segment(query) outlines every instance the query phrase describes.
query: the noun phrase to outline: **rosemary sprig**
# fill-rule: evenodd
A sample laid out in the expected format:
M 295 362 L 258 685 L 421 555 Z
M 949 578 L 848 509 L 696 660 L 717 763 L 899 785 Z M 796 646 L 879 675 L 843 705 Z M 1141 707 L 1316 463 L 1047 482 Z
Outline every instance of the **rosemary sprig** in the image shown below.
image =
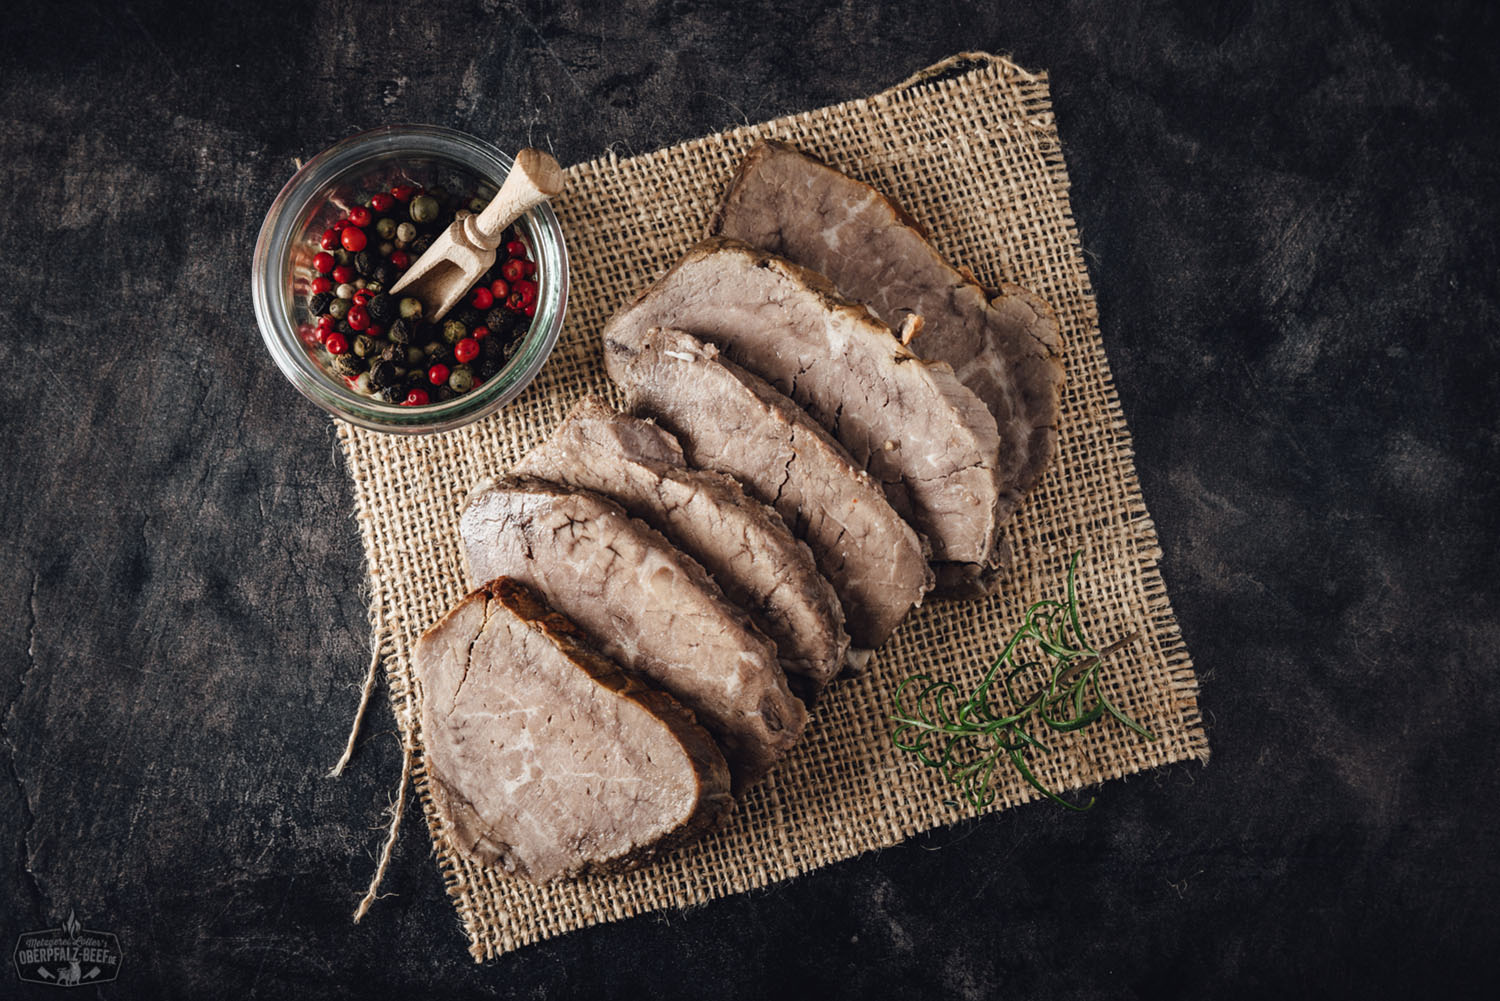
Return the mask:
M 1002 760 L 1009 762 L 1030 785 L 1057 804 L 1078 812 L 1092 807 L 1094 798 L 1081 806 L 1068 802 L 1044 786 L 1029 766 L 1028 754 L 1052 750 L 1031 731 L 1066 733 L 1080 730 L 1107 715 L 1149 740 L 1156 737 L 1109 701 L 1099 680 L 1105 658 L 1138 639 L 1138 631 L 1097 650 L 1089 643 L 1081 623 L 1075 584 L 1079 552 L 1072 554 L 1066 582 L 1066 600 L 1041 600 L 1028 608 L 1023 625 L 1012 636 L 975 689 L 964 698 L 956 684 L 921 673 L 905 678 L 897 688 L 892 740 L 897 748 L 915 754 L 922 764 L 939 770 L 945 779 L 956 784 L 976 810 L 989 804 L 995 797 L 994 776 Z M 1023 677 L 1046 676 L 1039 690 L 1023 701 L 1016 690 Z M 1023 659 L 1023 646 L 1035 648 L 1028 659 Z

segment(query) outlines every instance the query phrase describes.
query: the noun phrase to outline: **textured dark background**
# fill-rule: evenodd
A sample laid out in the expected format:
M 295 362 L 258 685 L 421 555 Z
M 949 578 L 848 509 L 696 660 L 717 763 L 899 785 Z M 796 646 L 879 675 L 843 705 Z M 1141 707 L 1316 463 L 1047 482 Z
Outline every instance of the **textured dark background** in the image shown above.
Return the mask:
M 125 971 L 100 997 L 395 997 L 445 984 L 454 996 L 1428 997 L 1480 991 L 1500 933 L 1496 729 L 1497 583 L 1497 207 L 1500 203 L 1500 33 L 1490 4 L 1118 3 L 500 3 L 31 4 L 3 15 L 0 67 L 0 323 L 7 366 L 1 627 L 0 946 L 68 915 L 121 936 Z M 383 703 L 345 780 L 321 777 L 340 750 L 368 649 L 357 537 L 330 420 L 290 390 L 261 348 L 248 300 L 248 259 L 264 210 L 301 158 L 354 130 L 394 121 L 439 122 L 516 146 L 549 145 L 566 165 L 614 148 L 623 154 L 868 93 L 964 48 L 997 50 L 1050 74 L 1079 223 L 1171 593 L 1200 673 L 1214 759 L 1111 784 L 1088 816 L 1035 804 L 703 908 L 588 929 L 475 967 L 413 811 L 381 900 L 358 928 L 348 916 L 368 877 L 399 758 Z M 0 998 L 27 993 L 0 968 Z

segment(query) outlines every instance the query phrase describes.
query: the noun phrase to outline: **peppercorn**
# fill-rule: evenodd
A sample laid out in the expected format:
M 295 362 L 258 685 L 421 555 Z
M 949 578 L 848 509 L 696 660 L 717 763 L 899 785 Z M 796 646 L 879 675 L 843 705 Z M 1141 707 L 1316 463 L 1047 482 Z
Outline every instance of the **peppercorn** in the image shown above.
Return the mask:
M 419 258 L 432 246 L 435 238 L 430 235 L 423 235 L 416 238 L 410 245 L 410 251 L 414 259 Z
M 408 207 L 409 215 L 413 222 L 423 224 L 435 221 L 439 213 L 439 201 L 431 194 L 426 194 L 413 198 Z
M 379 254 L 383 257 L 388 257 L 395 252 L 395 244 L 388 240 L 379 244 L 378 248 Z
M 354 263 L 355 270 L 360 276 L 367 277 L 371 276 L 377 261 L 376 255 L 367 250 L 362 250 L 355 256 Z
M 460 319 L 450 319 L 443 325 L 442 334 L 444 341 L 450 345 L 456 344 L 468 335 L 468 327 Z
M 376 352 L 376 341 L 368 335 L 362 334 L 355 337 L 352 347 L 352 352 L 361 358 L 367 358 Z
M 478 342 L 481 359 L 503 360 L 505 356 L 505 346 L 507 342 L 505 338 L 498 336 L 492 336 Z
M 341 247 L 334 251 L 333 254 L 336 264 L 341 267 L 348 267 L 351 263 L 353 259 L 353 254 Z
M 353 227 L 364 227 L 370 224 L 372 217 L 371 212 L 366 208 L 360 206 L 348 210 L 347 217 Z
M 455 359 L 463 365 L 474 360 L 480 353 L 480 342 L 471 336 L 468 336 L 455 343 L 454 348 Z
M 329 305 L 334 297 L 331 293 L 326 291 L 317 293 L 311 296 L 308 301 L 308 308 L 310 313 L 315 316 L 319 316 L 327 313 Z
M 474 377 L 470 367 L 461 364 L 451 370 L 448 376 L 447 385 L 457 393 L 462 394 L 473 388 Z
M 343 230 L 340 234 L 340 238 L 343 248 L 353 253 L 357 253 L 363 251 L 369 239 L 363 230 L 353 225 Z
M 350 353 L 340 353 L 333 356 L 333 360 L 331 366 L 338 375 L 349 377 L 357 375 L 364 370 L 365 364 L 362 360 Z
M 337 298 L 328 304 L 328 312 L 337 319 L 343 319 L 347 314 L 350 307 L 350 301 L 346 298 Z
M 493 333 L 504 334 L 513 329 L 517 322 L 516 314 L 498 306 L 484 314 L 484 323 Z
M 394 237 L 399 224 L 393 219 L 389 217 L 383 217 L 376 222 L 375 229 L 379 236 L 383 240 L 390 240 Z
M 399 380 L 394 362 L 389 361 L 377 361 L 371 369 L 371 383 L 378 388 L 384 388 L 396 385 Z
M 385 326 L 401 315 L 396 307 L 396 300 L 385 293 L 381 293 L 371 299 L 365 306 L 375 323 Z
M 398 306 L 400 318 L 415 321 L 421 319 L 423 311 L 422 301 L 414 297 L 404 297 L 399 302 Z
M 406 397 L 405 387 L 390 386 L 376 390 L 373 396 L 381 402 L 391 404 L 396 404 L 402 402 Z
M 381 342 L 379 351 L 376 356 L 378 360 L 391 362 L 396 366 L 398 371 L 404 368 L 407 357 L 407 350 L 404 346 L 387 342 Z
M 355 332 L 346 317 L 335 320 L 334 329 L 341 334 L 350 337 L 354 336 Z
M 385 291 L 386 285 L 373 278 L 365 281 L 364 289 L 373 294 Z
M 379 283 L 384 288 L 392 286 L 399 276 L 399 270 L 396 265 L 389 261 L 383 261 L 377 265 L 374 271 L 374 281 Z
M 417 238 L 418 234 L 417 228 L 411 222 L 406 222 L 398 225 L 395 236 L 396 243 L 400 248 L 408 245 Z
M 419 388 L 413 388 L 408 391 L 405 400 L 405 405 L 412 406 L 426 405 L 429 401 L 429 396 L 425 389 Z
M 440 342 L 434 341 L 425 345 L 423 349 L 423 358 L 420 364 L 429 367 L 434 364 L 445 364 L 452 360 L 451 350 L 447 345 Z
M 398 318 L 391 322 L 388 328 L 387 335 L 392 342 L 399 345 L 407 344 L 411 341 L 413 323 L 407 320 Z
M 355 380 L 352 387 L 357 392 L 363 394 L 367 394 L 371 393 L 370 377 L 368 372 L 359 375 Z
M 480 379 L 489 380 L 499 373 L 503 366 L 503 361 L 499 358 L 481 358 L 476 364 L 476 372 Z
M 445 384 L 437 387 L 433 390 L 432 396 L 433 402 L 441 403 L 451 399 L 455 396 L 454 391 Z

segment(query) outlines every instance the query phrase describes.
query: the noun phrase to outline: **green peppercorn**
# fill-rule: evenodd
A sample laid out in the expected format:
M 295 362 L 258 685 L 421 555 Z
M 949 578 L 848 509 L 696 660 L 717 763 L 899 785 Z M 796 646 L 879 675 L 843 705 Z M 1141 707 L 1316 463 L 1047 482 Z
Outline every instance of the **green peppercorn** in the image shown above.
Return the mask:
M 457 343 L 468 335 L 468 328 L 462 320 L 456 319 L 450 319 L 443 325 L 442 332 L 443 339 L 447 344 L 452 345 Z
M 418 232 L 415 226 L 409 222 L 403 222 L 397 228 L 395 238 L 398 247 L 405 247 L 418 237 Z
M 364 288 L 371 293 L 380 293 L 384 291 L 386 287 L 384 283 L 374 278 L 365 280 Z
M 489 203 L 485 200 L 478 197 L 474 197 L 469 200 L 467 207 L 470 212 L 477 214 L 482 213 Z
M 439 213 L 439 200 L 430 193 L 413 198 L 409 204 L 409 214 L 413 222 L 421 224 L 434 221 Z
M 394 237 L 399 224 L 394 219 L 387 217 L 383 217 L 376 222 L 375 227 L 377 233 L 382 240 L 392 240 Z
M 313 294 L 308 301 L 308 307 L 311 314 L 315 316 L 320 316 L 327 312 L 330 303 L 334 297 L 331 293 L 327 292 Z
M 474 376 L 468 365 L 460 365 L 452 369 L 447 384 L 455 393 L 462 394 L 473 388 Z
M 376 255 L 367 250 L 362 250 L 355 255 L 354 266 L 359 276 L 368 277 L 372 274 L 377 261 Z
M 395 251 L 395 244 L 390 241 L 385 241 L 379 245 L 378 250 L 381 255 L 388 258 Z
M 376 341 L 367 335 L 361 334 L 355 338 L 352 350 L 358 357 L 368 359 L 376 350 Z
M 413 367 L 418 366 L 425 360 L 425 353 L 421 348 L 414 346 L 408 346 L 406 353 L 406 360 L 408 367 Z
M 362 360 L 349 353 L 332 356 L 331 367 L 337 375 L 348 377 L 355 376 L 364 370 L 365 366 Z
M 421 301 L 414 297 L 404 297 L 399 302 L 398 306 L 400 317 L 407 320 L 416 321 L 422 319 L 423 307 Z
M 328 307 L 328 312 L 337 319 L 342 319 L 346 316 L 350 306 L 350 299 L 341 297 L 333 300 Z

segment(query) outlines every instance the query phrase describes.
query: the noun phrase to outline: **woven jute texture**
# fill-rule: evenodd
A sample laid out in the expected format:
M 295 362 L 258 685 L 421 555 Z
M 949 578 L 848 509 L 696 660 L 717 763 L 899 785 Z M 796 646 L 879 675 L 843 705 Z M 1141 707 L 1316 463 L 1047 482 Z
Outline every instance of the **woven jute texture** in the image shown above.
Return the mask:
M 1053 745 L 1033 766 L 1049 788 L 1069 790 L 1183 759 L 1207 760 L 1208 748 L 1196 702 L 1197 683 L 1157 568 L 1158 542 L 1134 472 L 1131 440 L 1115 394 L 1068 196 L 1068 181 L 1045 78 L 986 54 L 965 54 L 872 97 L 727 132 L 630 159 L 607 157 L 570 168 L 567 193 L 555 201 L 572 260 L 571 306 L 557 350 L 533 386 L 511 406 L 479 424 L 439 436 L 403 437 L 338 427 L 351 474 L 368 565 L 373 635 L 401 733 L 414 747 L 413 781 L 436 847 L 438 863 L 478 961 L 578 928 L 662 908 L 681 907 L 767 885 L 975 814 L 954 790 L 890 744 L 888 718 L 897 681 L 917 671 L 974 683 L 1034 600 L 1060 596 L 1069 553 L 1082 550 L 1079 595 L 1092 639 L 1101 644 L 1139 629 L 1140 639 L 1112 658 L 1105 673 L 1107 694 L 1157 736 L 1151 743 L 1108 720 Z M 1017 565 L 998 596 L 968 603 L 929 601 L 900 628 L 863 677 L 838 682 L 814 710 L 804 743 L 740 803 L 725 829 L 640 871 L 536 888 L 464 859 L 447 844 L 429 794 L 411 653 L 418 636 L 465 592 L 457 526 L 460 503 L 473 482 L 503 470 L 550 433 L 576 398 L 591 391 L 618 400 L 603 371 L 599 334 L 610 313 L 654 279 L 699 238 L 740 157 L 759 139 L 785 139 L 891 194 L 928 228 L 942 253 L 989 285 L 1005 279 L 1033 288 L 1057 307 L 1067 348 L 1058 460 L 1006 531 Z M 1019 777 L 1003 773 L 992 811 L 1037 798 Z

